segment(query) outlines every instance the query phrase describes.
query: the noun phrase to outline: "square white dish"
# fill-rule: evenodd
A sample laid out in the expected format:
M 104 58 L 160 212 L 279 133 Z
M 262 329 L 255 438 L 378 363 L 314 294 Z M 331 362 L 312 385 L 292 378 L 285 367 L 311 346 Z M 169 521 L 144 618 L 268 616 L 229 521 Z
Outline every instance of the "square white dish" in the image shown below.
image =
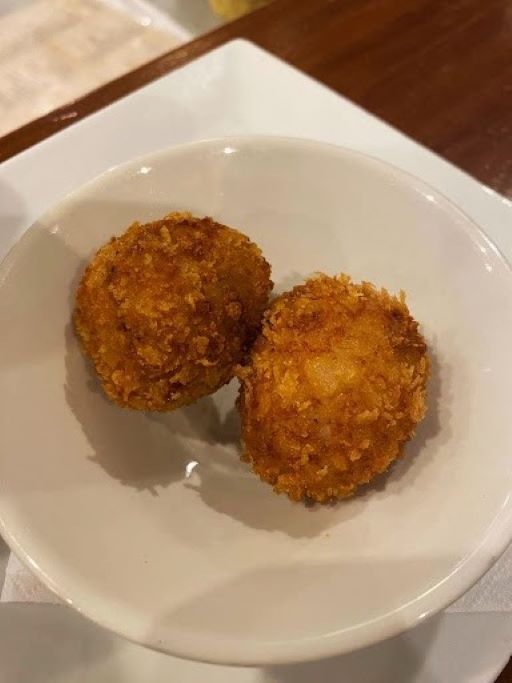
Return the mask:
M 140 154 L 188 140 L 242 133 L 272 133 L 314 138 L 355 148 L 388 161 L 421 177 L 462 206 L 470 216 L 486 230 L 506 255 L 512 252 L 512 237 L 506 227 L 511 217 L 510 203 L 399 133 L 318 84 L 247 43 L 236 41 L 163 78 L 16 157 L 0 167 L 0 199 L 2 230 L 0 241 L 2 255 L 37 216 L 65 193 L 109 167 Z

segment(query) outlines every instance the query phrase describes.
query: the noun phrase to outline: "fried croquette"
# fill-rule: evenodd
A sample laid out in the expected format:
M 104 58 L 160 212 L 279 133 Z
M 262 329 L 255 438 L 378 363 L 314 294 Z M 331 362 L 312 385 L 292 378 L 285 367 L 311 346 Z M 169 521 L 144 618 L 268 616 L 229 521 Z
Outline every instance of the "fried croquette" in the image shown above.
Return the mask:
M 271 288 L 270 269 L 259 248 L 240 232 L 207 218 L 195 218 L 189 214 L 176 213 L 154 222 L 146 224 L 133 223 L 121 237 L 114 237 L 100 249 L 86 269 L 77 291 L 74 318 L 75 327 L 86 354 L 92 361 L 107 396 L 118 405 L 140 410 L 167 411 L 181 407 L 215 391 L 233 377 L 235 366 L 242 361 L 258 333 Z
M 265 314 L 262 331 L 255 343 L 248 364 L 237 371 L 242 384 L 238 403 L 241 414 L 244 457 L 259 477 L 294 500 L 307 499 L 323 502 L 347 496 L 385 470 L 401 453 L 426 411 L 426 386 L 430 368 L 426 344 L 407 308 L 403 291 L 398 298 L 365 282 L 355 285 L 346 274 L 335 277 L 320 275 L 276 298 Z

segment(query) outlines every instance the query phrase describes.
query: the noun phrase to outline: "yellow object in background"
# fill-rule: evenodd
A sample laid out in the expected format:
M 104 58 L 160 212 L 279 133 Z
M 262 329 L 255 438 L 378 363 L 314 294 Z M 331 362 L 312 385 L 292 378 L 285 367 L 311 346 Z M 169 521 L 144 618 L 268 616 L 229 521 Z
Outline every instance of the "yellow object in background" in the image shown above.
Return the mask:
M 226 19 L 234 19 L 268 3 L 270 0 L 209 0 L 212 10 L 218 15 Z

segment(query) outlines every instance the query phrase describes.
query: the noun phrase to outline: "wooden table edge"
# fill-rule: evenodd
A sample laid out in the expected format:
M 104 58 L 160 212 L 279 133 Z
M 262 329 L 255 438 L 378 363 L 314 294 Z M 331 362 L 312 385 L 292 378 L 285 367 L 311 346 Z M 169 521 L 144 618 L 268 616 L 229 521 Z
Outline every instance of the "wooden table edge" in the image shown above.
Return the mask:
M 65 105 L 45 114 L 0 138 L 0 162 L 8 159 L 129 94 L 160 77 L 188 63 L 194 59 L 229 41 L 236 39 L 236 35 L 243 32 L 250 24 L 252 15 L 247 15 L 168 52 L 113 80 Z M 255 10 L 259 13 L 269 11 L 269 6 Z

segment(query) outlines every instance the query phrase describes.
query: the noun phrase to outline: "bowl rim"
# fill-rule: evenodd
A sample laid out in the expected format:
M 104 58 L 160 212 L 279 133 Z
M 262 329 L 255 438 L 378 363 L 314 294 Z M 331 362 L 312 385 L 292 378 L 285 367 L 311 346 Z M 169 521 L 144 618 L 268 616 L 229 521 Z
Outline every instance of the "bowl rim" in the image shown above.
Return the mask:
M 275 641 L 241 641 L 184 635 L 182 642 L 162 641 L 162 635 L 148 636 L 139 632 L 136 624 L 121 624 L 106 610 L 101 614 L 95 608 L 89 609 L 87 599 L 77 600 L 63 591 L 47 571 L 33 560 L 29 550 L 19 542 L 15 530 L 11 531 L 2 511 L 2 500 L 0 495 L 0 533 L 16 556 L 41 582 L 66 603 L 96 623 L 134 642 L 158 651 L 191 660 L 219 664 L 254 666 L 297 663 L 343 654 L 372 645 L 401 633 L 419 624 L 448 606 L 474 585 L 502 554 L 512 540 L 512 495 L 511 491 L 474 550 L 437 584 L 407 603 L 370 621 L 313 637 Z M 164 158 L 196 150 L 210 150 L 262 145 L 324 153 L 343 158 L 350 158 L 384 175 L 390 175 L 401 184 L 423 195 L 428 195 L 455 219 L 469 237 L 486 245 L 512 276 L 511 266 L 498 247 L 468 215 L 441 192 L 415 176 L 380 159 L 359 151 L 329 143 L 302 138 L 273 135 L 236 135 L 194 141 L 157 150 L 114 166 L 66 194 L 63 198 L 48 209 L 28 228 L 0 263 L 0 291 L 6 277 L 18 258 L 22 257 L 39 231 L 45 231 L 48 220 L 66 211 L 83 196 L 112 177 L 122 176 Z

